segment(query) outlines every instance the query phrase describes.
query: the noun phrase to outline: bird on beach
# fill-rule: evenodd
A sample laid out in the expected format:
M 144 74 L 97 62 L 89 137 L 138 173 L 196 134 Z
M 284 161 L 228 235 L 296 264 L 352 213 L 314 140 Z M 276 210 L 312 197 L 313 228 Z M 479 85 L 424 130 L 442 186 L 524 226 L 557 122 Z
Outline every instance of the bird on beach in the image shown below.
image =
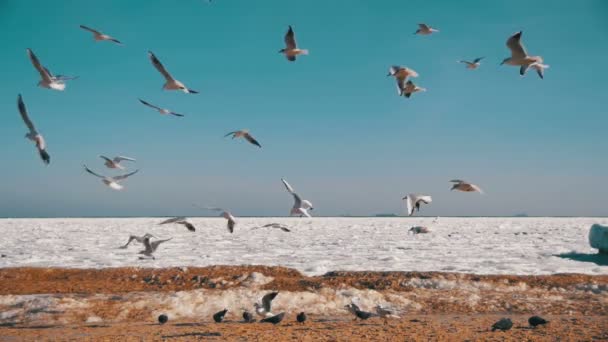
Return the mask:
M 198 94 L 198 91 L 193 90 L 188 88 L 181 82 L 173 78 L 156 56 L 155 56 L 153 52 L 149 51 L 148 52 L 149 57 L 154 67 L 162 74 L 166 81 L 162 89 L 167 90 L 178 90 L 182 91 L 186 93 L 194 94 Z
M 18 109 L 20 113 L 21 117 L 29 131 L 29 132 L 25 134 L 26 138 L 34 142 L 38 151 L 39 155 L 43 162 L 47 165 L 50 163 L 50 156 L 46 149 L 46 143 L 44 137 L 38 132 L 33 123 L 29 117 L 27 110 L 22 97 L 20 93 L 18 96 Z
M 314 210 L 311 202 L 307 200 L 302 200 L 301 198 L 294 190 L 291 186 L 284 178 L 280 178 L 288 192 L 292 195 L 294 199 L 294 203 L 290 212 L 290 216 L 297 215 L 301 216 L 312 217 L 307 210 Z
M 528 324 L 529 322 L 530 326 L 535 327 L 549 323 L 549 321 L 548 321 L 543 318 L 539 316 L 533 316 L 528 319 Z
M 501 318 L 501 319 L 492 325 L 492 327 L 491 331 L 499 330 L 503 331 L 507 331 L 511 329 L 513 325 L 511 319 L 507 318 Z
M 223 320 L 225 316 L 228 311 L 229 310 L 225 309 L 223 310 L 218 312 L 213 315 L 213 320 L 217 323 L 221 323 Z
M 283 319 L 285 315 L 285 311 L 274 316 L 268 317 L 260 320 L 261 323 L 271 323 L 275 325 L 281 322 Z
M 423 88 L 416 85 L 410 80 L 408 80 L 405 85 L 405 86 L 401 91 L 401 95 L 407 98 L 410 98 L 413 93 L 418 92 L 425 92 L 427 88 Z
M 408 215 L 408 216 L 412 216 L 413 215 L 415 211 L 419 211 L 421 203 L 428 204 L 432 202 L 432 197 L 428 195 L 410 194 L 409 194 L 402 199 L 406 201 L 406 207 Z
M 49 71 L 50 70 L 42 65 L 37 57 L 32 50 L 28 48 L 27 52 L 31 62 L 40 75 L 42 79 L 38 82 L 38 86 L 45 88 L 61 91 L 63 91 L 66 86 L 65 81 L 70 80 L 76 79 L 78 77 L 74 77 L 59 75 L 54 75 Z
M 256 314 L 264 318 L 270 317 L 274 315 L 271 311 L 271 307 L 273 299 L 278 295 L 278 292 L 272 292 L 267 294 L 262 297 L 262 303 L 254 303 L 254 306 Z
M 95 41 L 110 41 L 122 46 L 123 44 L 118 40 L 108 35 L 84 25 L 80 25 L 80 28 L 89 32 L 93 33 L 93 37 Z
M 125 187 L 123 185 L 119 184 L 119 181 L 123 180 L 137 173 L 140 170 L 136 170 L 130 173 L 122 175 L 109 177 L 110 176 L 103 176 L 96 173 L 91 170 L 85 165 L 83 165 L 85 169 L 85 171 L 99 178 L 101 178 L 103 183 L 112 189 L 117 190 L 121 190 Z
M 395 77 L 397 83 L 398 95 L 403 96 L 406 85 L 406 81 L 408 77 L 418 77 L 418 73 L 412 69 L 405 67 L 394 65 L 389 68 L 389 71 L 387 77 L 391 76 Z
M 254 319 L 252 314 L 249 311 L 245 310 L 242 315 L 243 319 L 245 323 L 250 323 L 255 322 L 255 319 Z
M 463 180 L 456 179 L 454 180 L 450 180 L 450 182 L 454 183 L 451 189 L 449 190 L 455 190 L 465 192 L 478 192 L 482 194 L 484 194 L 483 193 L 482 189 L 478 186 L 474 184 L 467 182 Z
M 547 65 L 543 64 L 543 58 L 540 56 L 529 56 L 525 49 L 525 48 L 521 41 L 522 31 L 520 31 L 509 37 L 506 43 L 507 47 L 511 50 L 511 57 L 506 58 L 502 61 L 501 65 L 505 64 L 513 66 L 520 66 L 520 75 L 524 76 L 529 68 L 532 68 L 536 70 L 538 75 L 541 79 L 544 79 L 544 70 L 550 67 Z
M 117 156 L 112 159 L 102 155 L 98 156 L 105 160 L 104 164 L 107 168 L 125 170 L 125 168 L 121 164 L 122 161 L 137 161 L 134 159 L 129 157 L 121 156 Z
M 297 45 L 294 32 L 291 25 L 290 25 L 286 34 L 285 35 L 284 39 L 286 47 L 280 50 L 279 53 L 283 53 L 286 56 L 287 60 L 291 62 L 296 61 L 296 56 L 301 55 L 308 55 L 309 51 L 306 49 L 301 49 L 297 48 Z
M 414 234 L 414 235 L 419 234 L 423 234 L 428 233 L 430 232 L 428 228 L 427 227 L 419 226 L 413 226 L 415 227 L 411 227 L 408 232 L 410 232 Z
M 159 223 L 159 225 L 163 225 L 173 223 L 182 225 L 186 227 L 189 231 L 193 232 L 197 231 L 194 225 L 188 221 L 186 217 L 175 217 L 163 221 Z
M 134 240 L 139 243 L 143 243 L 145 238 L 155 237 L 151 234 L 147 233 L 146 234 L 142 236 L 130 235 L 128 242 L 124 245 L 118 248 L 125 249 L 126 249 L 130 243 Z
M 374 317 L 378 315 L 376 314 L 360 310 L 360 309 L 356 304 L 352 303 L 344 307 L 350 312 L 354 314 L 355 318 L 354 320 L 358 320 L 356 319 L 358 318 L 362 320 L 366 320 L 372 317 Z
M 461 63 L 466 64 L 466 68 L 469 69 L 473 69 L 471 70 L 477 69 L 480 65 L 481 64 L 480 61 L 485 57 L 481 57 L 477 58 L 472 61 L 460 60 L 459 63 Z
M 138 99 L 140 102 L 146 106 L 147 106 L 156 110 L 161 114 L 164 115 L 172 115 L 178 117 L 183 117 L 186 115 L 174 112 L 168 109 L 162 108 L 155 105 L 150 104 L 150 103 L 145 101 L 141 99 Z
M 259 227 L 255 227 L 251 229 L 253 230 L 265 228 L 274 228 L 279 229 L 285 232 L 291 232 L 291 230 L 286 226 L 282 224 L 276 223 L 270 223 Z
M 158 316 L 158 321 L 160 325 L 165 324 L 168 320 L 168 316 L 166 314 L 162 314 Z
M 203 209 L 219 212 L 221 212 L 219 216 L 224 218 L 227 219 L 227 228 L 230 233 L 233 233 L 236 223 L 236 219 L 230 212 L 230 211 L 220 208 L 216 207 L 204 207 Z
M 152 258 L 152 259 L 156 259 L 155 258 L 152 254 L 156 251 L 160 244 L 171 240 L 172 238 L 150 242 L 150 237 L 148 236 L 143 239 L 143 242 L 145 249 L 139 252 L 139 253 Z
M 400 316 L 396 315 L 393 311 L 383 307 L 381 305 L 377 305 L 375 308 L 376 314 L 380 317 L 384 319 L 386 325 L 387 321 L 387 318 L 401 318 Z
M 423 35 L 429 35 L 436 32 L 439 32 L 439 30 L 431 27 L 428 25 L 423 23 L 419 23 L 418 25 L 419 27 L 414 34 Z
M 307 319 L 307 314 L 306 316 L 305 312 L 300 312 L 296 317 L 297 322 L 302 323 L 304 323 Z
M 232 135 L 232 139 L 239 138 L 243 138 L 247 140 L 248 142 L 261 148 L 261 146 L 257 140 L 250 134 L 248 130 L 240 130 L 236 131 L 230 132 L 224 135 L 224 137 L 228 137 L 228 136 Z

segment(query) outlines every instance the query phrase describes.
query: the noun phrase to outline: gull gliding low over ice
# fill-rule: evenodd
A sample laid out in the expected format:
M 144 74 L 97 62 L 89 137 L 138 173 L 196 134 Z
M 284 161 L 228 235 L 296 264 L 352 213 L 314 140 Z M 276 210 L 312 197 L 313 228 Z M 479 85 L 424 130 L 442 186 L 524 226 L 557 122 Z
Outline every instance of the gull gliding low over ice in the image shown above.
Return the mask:
M 142 236 L 130 235 L 128 242 L 124 245 L 119 248 L 123 249 L 126 249 L 130 243 L 134 240 L 139 243 L 143 243 L 145 238 L 154 237 L 152 234 L 146 233 L 146 234 Z
M 159 223 L 159 225 L 163 225 L 173 223 L 182 225 L 186 227 L 189 231 L 193 232 L 197 231 L 194 225 L 188 221 L 186 217 L 175 217 L 166 220 Z
M 406 205 L 408 216 L 412 216 L 413 215 L 415 210 L 418 211 L 420 210 L 420 206 L 422 203 L 427 204 L 431 203 L 432 201 L 432 197 L 428 195 L 410 194 L 407 195 L 407 196 L 402 199 L 406 201 Z
M 296 215 L 310 217 L 312 216 L 308 212 L 308 210 L 312 210 L 314 209 L 311 202 L 307 200 L 302 200 L 301 198 L 294 190 L 286 180 L 282 178 L 282 181 L 288 192 L 292 195 L 294 199 L 294 203 L 290 211 L 290 215 Z
M 123 185 L 119 184 L 119 181 L 123 180 L 137 173 L 140 170 L 136 170 L 130 173 L 122 175 L 110 177 L 108 176 L 103 176 L 96 173 L 91 170 L 85 165 L 83 165 L 86 171 L 91 174 L 99 178 L 101 178 L 103 183 L 109 187 L 115 190 L 121 190 L 124 188 Z
M 215 207 L 203 207 L 203 209 L 219 212 L 220 212 L 220 216 L 226 219 L 227 219 L 227 228 L 230 233 L 233 233 L 236 223 L 236 218 L 227 210 L 221 208 Z
M 172 239 L 172 238 L 162 240 L 158 240 L 151 242 L 149 236 L 146 236 L 143 240 L 143 242 L 145 249 L 139 252 L 139 253 L 152 258 L 152 259 L 156 259 L 155 258 L 152 254 L 156 251 L 160 244 L 168 241 Z

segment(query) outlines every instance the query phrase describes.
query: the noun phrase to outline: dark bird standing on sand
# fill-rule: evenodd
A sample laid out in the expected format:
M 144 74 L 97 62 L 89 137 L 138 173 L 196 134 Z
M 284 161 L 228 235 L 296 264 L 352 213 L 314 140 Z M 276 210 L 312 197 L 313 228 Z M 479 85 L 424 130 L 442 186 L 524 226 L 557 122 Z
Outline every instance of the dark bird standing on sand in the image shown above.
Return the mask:
M 242 315 L 243 318 L 245 323 L 250 323 L 255 322 L 255 320 L 250 312 L 246 311 L 244 311 Z
M 507 331 L 511 329 L 513 325 L 512 321 L 508 318 L 503 318 L 501 319 L 492 325 L 492 331 L 499 330 L 503 331 Z
M 548 321 L 543 318 L 539 316 L 533 316 L 528 319 L 528 323 L 533 327 L 537 327 L 539 325 L 543 325 L 549 323 L 549 321 Z
M 300 312 L 297 316 L 296 318 L 298 323 L 303 323 L 307 320 L 307 316 L 306 316 L 305 312 Z
M 271 323 L 276 325 L 282 321 L 285 315 L 285 312 L 283 312 L 279 314 L 274 316 L 262 319 L 260 322 L 265 323 Z
M 226 309 L 223 310 L 218 312 L 213 315 L 213 319 L 216 323 L 220 323 L 223 321 L 224 317 L 228 310 Z
M 158 320 L 159 324 L 165 324 L 168 320 L 168 316 L 164 314 L 162 314 L 158 316 Z

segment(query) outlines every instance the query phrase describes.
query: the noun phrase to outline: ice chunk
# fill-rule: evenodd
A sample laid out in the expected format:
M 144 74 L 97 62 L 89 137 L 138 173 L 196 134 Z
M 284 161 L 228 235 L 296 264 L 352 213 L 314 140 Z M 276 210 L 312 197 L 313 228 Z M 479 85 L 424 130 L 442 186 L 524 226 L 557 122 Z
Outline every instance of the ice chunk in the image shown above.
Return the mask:
M 597 224 L 593 224 L 591 228 L 589 234 L 589 242 L 592 247 L 598 249 L 600 253 L 604 254 L 608 254 L 608 227 Z

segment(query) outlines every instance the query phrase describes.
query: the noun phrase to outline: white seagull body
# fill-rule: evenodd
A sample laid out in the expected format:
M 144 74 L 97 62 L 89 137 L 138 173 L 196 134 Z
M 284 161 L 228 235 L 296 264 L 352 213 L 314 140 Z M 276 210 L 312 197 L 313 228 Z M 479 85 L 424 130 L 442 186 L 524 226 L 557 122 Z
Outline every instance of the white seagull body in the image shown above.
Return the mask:
M 408 77 L 418 77 L 418 73 L 412 69 L 405 67 L 395 65 L 390 67 L 388 72 L 387 77 L 391 76 L 395 77 L 397 84 L 398 93 L 401 97 L 404 93 L 406 85 L 406 81 Z
M 124 249 L 126 249 L 130 243 L 134 240 L 139 243 L 143 243 L 145 238 L 148 237 L 155 237 L 151 234 L 147 233 L 143 236 L 140 236 L 130 235 L 128 242 L 124 245 L 119 248 Z
M 477 69 L 480 65 L 481 64 L 480 61 L 485 57 L 481 57 L 477 58 L 472 61 L 460 60 L 459 63 L 461 63 L 466 64 L 466 68 L 469 69 L 473 69 L 471 70 Z
M 204 209 L 210 210 L 213 211 L 220 212 L 219 216 L 225 218 L 227 221 L 227 228 L 230 233 L 233 233 L 236 223 L 236 218 L 227 210 L 221 208 L 213 207 L 205 207 Z
M 427 25 L 423 23 L 419 23 L 421 24 L 418 24 L 419 28 L 414 34 L 425 35 L 429 35 L 436 32 L 438 32 L 440 31 Z
M 412 216 L 413 215 L 415 210 L 419 211 L 421 203 L 428 204 L 432 202 L 432 197 L 428 195 L 410 194 L 407 195 L 407 196 L 402 199 L 406 201 L 406 207 L 408 215 L 408 216 Z
M 123 180 L 137 173 L 140 170 L 135 170 L 135 171 L 124 175 L 114 176 L 113 177 L 103 176 L 96 173 L 91 170 L 85 165 L 83 165 L 86 171 L 91 174 L 99 178 L 101 178 L 103 183 L 109 187 L 115 190 L 122 190 L 123 186 L 118 182 L 122 180 Z
M 109 168 L 112 169 L 116 169 L 125 170 L 125 167 L 121 165 L 122 160 L 123 161 L 136 161 L 135 159 L 128 157 L 122 156 L 118 156 L 111 159 L 105 156 L 101 155 L 99 157 L 105 160 L 104 165 Z
M 425 92 L 427 88 L 423 88 L 416 85 L 410 80 L 408 80 L 405 85 L 405 86 L 401 92 L 402 95 L 407 98 L 410 98 L 411 95 L 416 92 Z
M 478 192 L 483 194 L 483 193 L 482 189 L 478 186 L 474 184 L 461 180 L 451 180 L 450 182 L 454 183 L 451 189 L 452 190 L 456 190 L 464 192 Z
M 294 215 L 302 217 L 302 216 L 311 217 L 308 211 L 314 209 L 311 202 L 307 200 L 302 200 L 301 198 L 294 190 L 286 180 L 282 178 L 282 181 L 288 192 L 292 195 L 294 199 L 294 203 L 290 211 L 290 215 L 292 216 Z
M 153 105 L 141 99 L 138 99 L 140 102 L 146 106 L 147 106 L 156 110 L 161 114 L 164 115 L 171 115 L 179 117 L 184 117 L 184 115 L 182 114 L 177 113 L 170 110 Z
M 235 131 L 227 133 L 224 137 L 226 137 L 232 135 L 232 139 L 239 138 L 243 138 L 247 140 L 248 142 L 261 148 L 261 146 L 257 140 L 250 134 L 248 130 L 238 130 L 240 131 Z
M 156 250 L 160 244 L 168 241 L 172 239 L 172 238 L 150 242 L 150 238 L 151 237 L 147 236 L 143 239 L 143 242 L 145 249 L 139 252 L 139 254 L 142 254 L 149 257 L 153 257 L 151 258 L 154 259 L 156 258 L 152 255 Z
M 529 56 L 526 51 L 521 41 L 522 31 L 520 31 L 508 38 L 506 45 L 511 51 L 511 57 L 505 58 L 501 64 L 505 64 L 515 66 L 520 66 L 520 75 L 524 76 L 530 67 L 534 68 L 541 79 L 544 79 L 544 69 L 549 68 L 549 65 L 543 64 L 543 58 L 540 56 Z
M 278 292 L 272 292 L 263 296 L 262 300 L 262 304 L 258 303 L 254 303 L 255 312 L 260 316 L 263 318 L 271 317 L 275 315 L 271 312 L 271 307 L 272 301 L 278 294 Z
M 50 156 L 46 150 L 46 145 L 45 141 L 43 137 L 36 129 L 28 114 L 24 103 L 21 95 L 19 93 L 18 98 L 18 108 L 23 121 L 27 127 L 29 131 L 25 136 L 28 139 L 34 142 L 39 153 L 40 157 L 47 166 L 50 162 Z
M 80 28 L 87 31 L 91 32 L 95 41 L 110 41 L 115 43 L 119 45 L 123 45 L 120 41 L 108 35 L 84 25 L 80 25 Z
M 284 38 L 286 48 L 280 50 L 279 53 L 283 53 L 286 56 L 287 60 L 292 62 L 296 60 L 296 56 L 301 55 L 308 55 L 309 51 L 305 49 L 301 49 L 297 48 L 297 42 L 296 44 L 295 34 L 291 26 L 289 26 L 288 30 Z
M 38 86 L 45 88 L 61 91 L 65 89 L 66 85 L 64 81 L 76 79 L 78 77 L 72 77 L 59 75 L 55 76 L 45 67 L 41 64 L 39 60 L 32 50 L 28 48 L 27 52 L 31 62 L 40 75 L 42 79 L 38 82 Z
M 162 74 L 166 81 L 162 89 L 167 90 L 178 90 L 182 91 L 186 93 L 196 94 L 199 92 L 188 88 L 181 82 L 173 78 L 163 65 L 154 54 L 153 52 L 149 51 L 148 52 L 149 57 L 154 67 Z

